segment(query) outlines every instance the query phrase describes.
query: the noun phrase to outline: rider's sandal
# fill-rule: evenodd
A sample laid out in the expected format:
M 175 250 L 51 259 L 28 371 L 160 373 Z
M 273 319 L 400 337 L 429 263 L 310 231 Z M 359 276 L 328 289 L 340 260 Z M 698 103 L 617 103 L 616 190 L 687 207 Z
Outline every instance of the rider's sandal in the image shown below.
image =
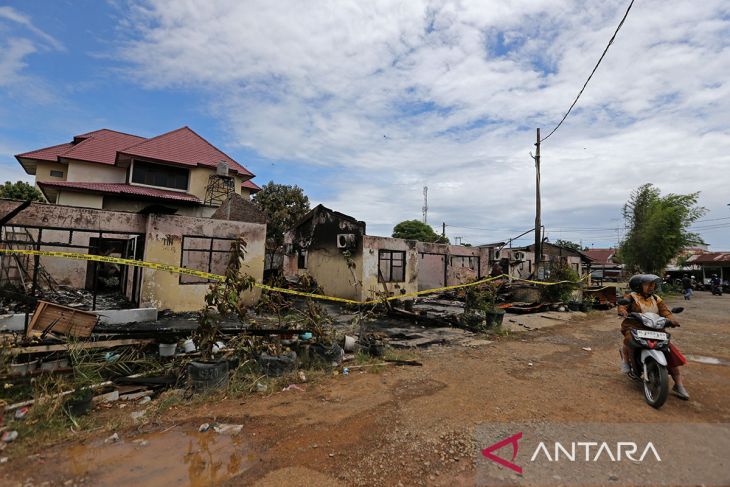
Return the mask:
M 689 400 L 689 395 L 686 389 L 683 385 L 678 385 L 676 383 L 672 389 L 673 393 L 678 397 L 683 400 Z

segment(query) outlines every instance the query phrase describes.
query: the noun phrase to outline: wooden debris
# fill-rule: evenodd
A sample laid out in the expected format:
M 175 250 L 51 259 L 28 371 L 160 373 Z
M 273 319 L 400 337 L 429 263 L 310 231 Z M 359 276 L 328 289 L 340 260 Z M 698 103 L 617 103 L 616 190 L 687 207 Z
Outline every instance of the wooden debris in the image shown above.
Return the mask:
M 98 320 L 98 316 L 93 313 L 82 311 L 72 308 L 44 301 L 39 301 L 26 332 L 26 337 L 31 337 L 35 333 L 39 333 L 43 336 L 51 332 L 63 335 L 77 337 L 89 337 Z

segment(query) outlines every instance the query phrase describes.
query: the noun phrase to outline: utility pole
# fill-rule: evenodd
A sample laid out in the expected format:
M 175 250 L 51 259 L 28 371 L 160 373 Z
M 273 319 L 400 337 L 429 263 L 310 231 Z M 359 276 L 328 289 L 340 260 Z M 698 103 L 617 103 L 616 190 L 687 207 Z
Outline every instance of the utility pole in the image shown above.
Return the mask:
M 442 222 L 442 237 L 443 237 L 447 236 L 445 235 L 446 229 L 446 223 L 444 222 Z
M 537 128 L 536 133 L 536 152 L 534 157 L 536 172 L 536 205 L 535 228 L 535 275 L 537 276 L 542 255 L 541 215 L 541 204 L 540 181 L 540 128 Z

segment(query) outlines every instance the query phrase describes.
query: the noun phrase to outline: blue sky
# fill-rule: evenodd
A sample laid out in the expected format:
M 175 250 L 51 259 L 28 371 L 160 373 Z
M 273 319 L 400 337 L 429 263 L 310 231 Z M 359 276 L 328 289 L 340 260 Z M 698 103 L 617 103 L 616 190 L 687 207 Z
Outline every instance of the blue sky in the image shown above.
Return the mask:
M 254 172 L 259 185 L 271 180 L 302 186 L 311 199 L 367 221 L 370 233 L 388 234 L 397 221 L 421 217 L 422 186 L 429 185 L 429 222 L 438 228 L 445 220 L 448 235 L 476 244 L 516 235 L 531 226 L 534 218 L 534 175 L 531 157 L 535 126 L 547 131 L 562 117 L 627 7 L 625 1 L 518 0 L 510 2 L 354 2 L 116 1 L 0 1 L 0 179 L 27 179 L 12 154 L 70 140 L 73 135 L 104 127 L 149 137 L 187 124 Z M 622 233 L 621 208 L 632 189 L 650 181 L 666 192 L 699 192 L 709 221 L 696 225 L 714 249 L 730 249 L 730 6 L 720 0 L 667 2 L 644 0 L 636 3 L 625 25 L 571 117 L 543 147 L 543 217 L 550 239 L 565 238 L 600 247 L 615 243 Z

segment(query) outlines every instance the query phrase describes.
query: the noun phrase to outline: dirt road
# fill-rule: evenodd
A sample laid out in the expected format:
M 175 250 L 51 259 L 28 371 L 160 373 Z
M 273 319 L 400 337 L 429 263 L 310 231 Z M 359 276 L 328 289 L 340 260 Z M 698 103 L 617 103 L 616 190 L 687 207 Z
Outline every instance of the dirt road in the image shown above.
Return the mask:
M 14 459 L 3 467 L 2 483 L 9 485 L 190 485 L 473 485 L 475 478 L 474 463 L 479 446 L 472 440 L 474 427 L 484 422 L 533 420 L 583 422 L 730 422 L 730 296 L 714 297 L 699 292 L 690 303 L 671 298 L 670 305 L 686 305 L 687 309 L 680 317 L 682 327 L 673 333 L 674 340 L 693 361 L 684 369 L 691 400 L 686 402 L 671 396 L 659 412 L 647 406 L 637 386 L 618 372 L 619 323 L 614 311 L 592 313 L 586 319 L 513 335 L 479 347 L 438 347 L 417 353 L 424 367 L 391 368 L 375 373 L 356 372 L 329 378 L 315 384 L 304 384 L 305 391 L 292 390 L 240 401 L 229 400 L 192 407 L 178 407 L 141 433 L 134 429 L 119 432 L 120 442 L 106 445 L 101 437 L 57 446 L 34 457 Z M 243 431 L 236 435 L 197 432 L 200 423 L 213 421 L 242 424 Z

